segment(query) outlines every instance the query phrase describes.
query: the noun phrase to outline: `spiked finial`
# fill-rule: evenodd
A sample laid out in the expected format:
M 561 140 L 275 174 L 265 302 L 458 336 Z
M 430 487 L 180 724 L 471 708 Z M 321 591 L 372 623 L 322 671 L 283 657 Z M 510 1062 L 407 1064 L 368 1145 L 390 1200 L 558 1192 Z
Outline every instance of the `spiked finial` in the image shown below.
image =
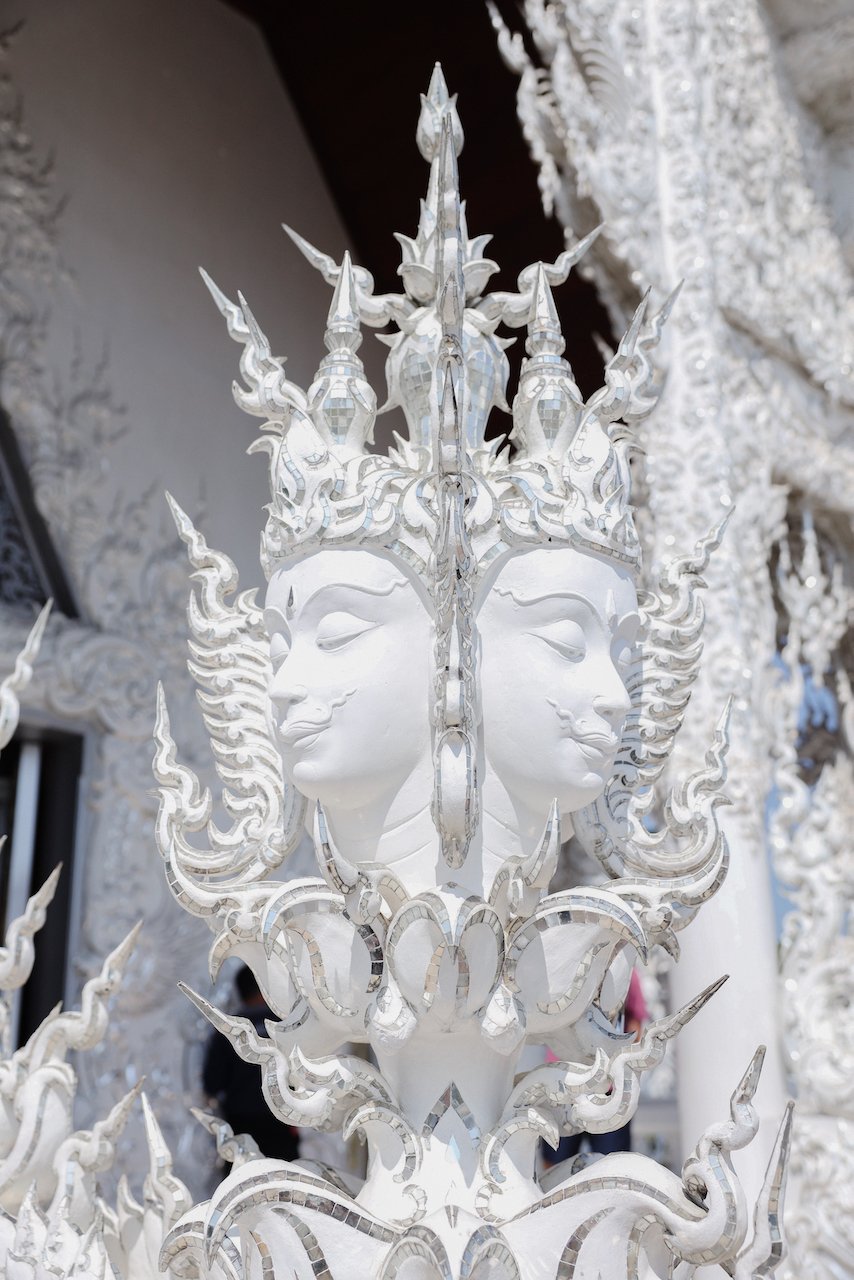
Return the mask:
M 527 355 L 522 365 L 519 389 L 513 408 L 514 426 L 512 438 L 534 459 L 563 456 L 569 447 L 577 428 L 581 398 L 569 363 L 562 355 L 565 346 L 546 266 L 541 262 L 537 267 L 531 290 L 526 345 Z
M 376 396 L 365 378 L 363 364 L 356 352 L 362 341 L 355 277 L 349 253 L 345 252 L 336 281 L 324 339 L 328 352 L 320 364 L 308 394 L 308 402 L 313 422 L 320 434 L 335 449 L 342 460 L 360 455 L 367 441 L 372 440 L 376 411 Z
M 534 293 L 528 325 L 528 336 L 525 347 L 528 357 L 534 359 L 542 355 L 559 356 L 563 353 L 565 345 L 551 288 L 548 281 L 543 263 L 538 264 Z
M 443 300 L 449 297 L 454 300 L 453 313 L 447 305 L 442 306 L 443 333 L 451 325 L 458 340 L 461 335 L 461 310 L 465 296 L 465 283 L 463 273 L 463 250 L 458 168 L 450 121 L 446 118 L 443 122 L 438 177 L 436 258 L 435 265 L 437 293 Z
M 456 95 L 450 96 L 440 62 L 434 65 L 427 94 L 421 96 L 421 109 L 416 134 L 417 147 L 426 161 L 432 162 L 438 153 L 443 123 L 449 120 L 452 131 L 455 153 L 458 157 L 462 150 L 464 138 L 462 127 L 456 108 Z
M 329 312 L 325 337 L 325 344 L 330 352 L 345 349 L 353 354 L 361 344 L 362 338 L 350 252 L 345 252 Z

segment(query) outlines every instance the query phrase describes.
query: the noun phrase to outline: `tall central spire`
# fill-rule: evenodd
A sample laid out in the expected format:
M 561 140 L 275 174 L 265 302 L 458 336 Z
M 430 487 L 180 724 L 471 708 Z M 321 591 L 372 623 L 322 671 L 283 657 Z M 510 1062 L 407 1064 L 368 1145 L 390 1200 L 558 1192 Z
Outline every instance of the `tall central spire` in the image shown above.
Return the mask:
M 438 508 L 433 587 L 436 604 L 436 666 L 435 785 L 433 815 L 440 835 L 443 858 L 451 869 L 463 865 L 479 825 L 480 811 L 477 759 L 477 687 L 475 629 L 473 610 L 473 560 L 466 520 L 468 500 L 474 481 L 469 472 L 464 419 L 466 388 L 466 369 L 463 346 L 463 319 L 465 302 L 464 253 L 457 160 L 452 121 L 447 114 L 443 116 L 438 166 L 436 243 L 435 248 L 436 306 L 442 329 L 435 374 L 437 409 L 433 436 Z

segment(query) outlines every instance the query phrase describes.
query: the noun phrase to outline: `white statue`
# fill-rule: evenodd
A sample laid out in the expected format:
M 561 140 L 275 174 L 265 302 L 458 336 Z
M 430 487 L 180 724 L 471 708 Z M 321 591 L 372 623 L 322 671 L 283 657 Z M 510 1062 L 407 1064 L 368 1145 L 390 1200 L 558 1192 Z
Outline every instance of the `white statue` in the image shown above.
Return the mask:
M 724 979 L 634 1039 L 618 1025 L 631 971 L 657 944 L 677 954 L 677 933 L 723 881 L 728 853 L 717 823 L 726 748 L 726 710 L 702 768 L 665 799 L 656 825 L 648 817 L 698 669 L 703 613 L 696 590 L 721 528 L 661 571 L 656 592 L 637 596 L 639 549 L 629 498 L 633 426 L 657 400 L 650 356 L 669 308 L 647 320 L 644 303 L 605 371 L 605 386 L 585 403 L 571 375 L 551 296 L 586 245 L 522 272 L 516 293 L 484 293 L 493 266 L 466 232 L 455 169 L 463 133 L 438 67 L 423 103 L 417 138 L 431 173 L 416 239 L 402 238 L 404 295 L 374 296 L 369 274 L 297 242 L 335 288 L 322 363 L 307 395 L 287 380 L 250 311 L 209 286 L 243 352 L 238 403 L 265 421 L 257 446 L 270 454 L 271 501 L 261 551 L 269 582 L 263 610 L 252 592 L 239 593 L 232 562 L 208 547 L 174 500 L 171 505 L 193 568 L 190 662 L 221 778 L 226 829 L 215 820 L 212 797 L 177 759 L 162 690 L 157 713 L 158 844 L 175 899 L 212 926 L 211 974 L 237 956 L 251 965 L 273 1013 L 266 1035 L 187 993 L 244 1058 L 258 1065 L 265 1099 L 281 1122 L 367 1138 L 368 1172 L 362 1185 L 321 1165 L 265 1159 L 251 1140 L 202 1115 L 232 1171 L 208 1202 L 190 1208 L 150 1109 L 144 1109 L 151 1168 L 140 1207 L 122 1182 L 115 1209 L 100 1201 L 95 1176 L 108 1166 L 138 1086 L 93 1131 L 70 1132 L 75 1079 L 64 1052 L 91 1045 L 107 1030 L 105 1003 L 133 943 L 127 939 L 85 989 L 81 1014 L 53 1013 L 25 1046 L 1 1064 L 0 1241 L 10 1280 L 152 1278 L 155 1266 L 175 1277 L 419 1280 L 510 1280 L 681 1277 L 718 1262 L 736 1280 L 770 1275 L 781 1257 L 780 1211 L 789 1131 L 784 1118 L 755 1215 L 753 1238 L 730 1153 L 755 1135 L 760 1048 L 732 1093 L 731 1119 L 704 1132 L 680 1177 L 633 1153 L 536 1174 L 538 1141 L 620 1127 L 636 1110 L 640 1080 Z M 394 320 L 387 379 L 410 430 L 388 457 L 367 453 L 377 404 L 357 356 L 362 321 L 380 326 Z M 496 325 L 527 326 L 526 357 L 513 410 L 512 452 L 483 441 L 488 411 L 503 404 L 507 369 Z M 548 894 L 562 840 L 572 830 L 611 877 L 601 885 Z M 274 878 L 308 826 L 315 844 L 318 877 Z M 519 1070 L 524 1047 L 539 1047 L 539 1066 Z M 40 898 L 10 941 L 42 919 Z
M 633 1041 L 618 1025 L 631 970 L 656 944 L 677 952 L 676 934 L 724 879 L 728 854 L 715 817 L 724 778 L 725 712 L 703 768 L 666 799 L 656 826 L 647 819 L 698 668 L 703 615 L 696 588 L 722 528 L 661 570 L 656 592 L 638 599 L 639 544 L 631 516 L 629 459 L 636 424 L 658 399 L 651 358 L 672 301 L 650 318 L 644 301 L 605 371 L 605 386 L 585 403 L 572 377 L 551 296 L 590 241 L 521 273 L 516 292 L 487 293 L 486 237 L 468 238 L 455 170 L 463 133 L 439 68 L 422 103 L 417 139 L 431 173 L 416 237 L 401 237 L 403 294 L 375 296 L 370 275 L 291 236 L 334 289 L 323 361 L 307 394 L 288 381 L 251 311 L 206 281 L 242 352 L 238 404 L 264 421 L 256 449 L 269 453 L 271 498 L 261 551 L 269 585 L 263 607 L 238 586 L 231 561 L 210 549 L 175 502 L 171 504 L 193 568 L 191 663 L 222 779 L 228 829 L 215 824 L 212 799 L 177 759 L 161 694 L 155 770 L 162 789 L 157 838 L 175 898 L 213 928 L 212 974 L 231 956 L 249 963 L 274 1014 L 267 1036 L 188 993 L 245 1059 L 258 1064 L 266 1101 L 282 1122 L 364 1135 L 368 1143 L 367 1177 L 361 1187 L 316 1165 L 268 1160 L 234 1141 L 235 1168 L 207 1204 L 192 1208 L 169 1233 L 160 1262 L 177 1276 L 538 1277 L 689 1276 L 697 1265 L 719 1263 L 738 1278 L 770 1273 L 781 1253 L 778 1219 L 788 1130 L 784 1121 L 747 1248 L 747 1213 L 729 1153 L 752 1138 L 761 1050 L 734 1089 L 731 1120 L 706 1132 L 679 1177 L 632 1153 L 537 1178 L 536 1144 L 576 1130 L 609 1131 L 633 1115 L 641 1077 L 722 980 Z M 363 324 L 389 324 L 388 403 L 403 407 L 409 432 L 386 457 L 368 452 L 377 405 L 357 354 Z M 483 439 L 489 410 L 503 407 L 507 368 L 497 324 L 527 328 L 526 356 L 513 409 L 512 451 Z M 561 841 L 572 831 L 603 864 L 610 882 L 548 895 Z M 307 826 L 316 845 L 318 878 L 274 878 Z M 541 1046 L 542 1065 L 518 1074 L 523 1046 Z M 367 1044 L 371 1058 L 343 1053 L 346 1043 Z

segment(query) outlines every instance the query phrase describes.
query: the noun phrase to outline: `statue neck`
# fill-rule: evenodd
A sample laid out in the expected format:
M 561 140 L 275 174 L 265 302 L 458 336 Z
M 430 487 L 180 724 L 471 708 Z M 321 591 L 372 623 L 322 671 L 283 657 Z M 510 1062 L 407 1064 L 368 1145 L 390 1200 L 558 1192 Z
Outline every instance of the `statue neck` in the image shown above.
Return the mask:
M 389 867 L 412 895 L 430 890 L 449 878 L 442 863 L 439 838 L 431 814 L 433 778 L 432 759 L 422 761 L 387 803 L 356 809 L 328 808 L 327 813 L 335 843 L 345 858 L 355 865 L 378 862 Z M 496 874 L 508 857 L 526 857 L 536 848 L 549 815 L 535 813 L 513 801 L 493 770 L 486 771 L 481 794 L 482 818 L 481 834 L 464 866 L 452 876 L 463 889 L 486 897 Z
M 330 806 L 327 811 L 333 837 L 343 856 L 355 865 L 379 862 L 390 867 L 410 888 L 411 872 L 422 866 L 424 884 L 409 890 L 415 892 L 434 883 L 439 849 L 439 840 L 431 815 L 433 776 L 432 760 L 427 758 L 422 760 L 405 781 L 391 796 L 373 805 L 352 809 Z

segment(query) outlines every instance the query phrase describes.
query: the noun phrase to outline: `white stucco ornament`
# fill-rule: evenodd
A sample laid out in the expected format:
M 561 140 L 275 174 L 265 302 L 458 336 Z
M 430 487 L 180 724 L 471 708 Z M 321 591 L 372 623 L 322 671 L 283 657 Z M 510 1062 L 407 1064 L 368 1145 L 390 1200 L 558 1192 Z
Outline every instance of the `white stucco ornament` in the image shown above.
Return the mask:
M 748 1214 L 730 1155 L 753 1138 L 761 1049 L 733 1083 L 731 1119 L 705 1132 L 679 1177 L 634 1153 L 534 1174 L 537 1143 L 579 1130 L 610 1131 L 633 1115 L 642 1076 L 719 986 L 720 974 L 681 1011 L 650 1024 L 637 1044 L 617 1026 L 631 970 L 657 944 L 677 953 L 677 934 L 724 879 L 728 855 L 715 812 L 723 800 L 726 709 L 702 767 L 673 791 L 652 822 L 655 791 L 698 671 L 703 614 L 697 591 L 721 528 L 662 570 L 656 591 L 638 598 L 639 545 L 631 513 L 629 456 L 636 426 L 659 395 L 651 359 L 671 303 L 651 317 L 644 301 L 605 370 L 604 386 L 585 403 L 571 374 L 552 297 L 590 240 L 520 274 L 517 292 L 487 292 L 486 236 L 469 239 L 456 175 L 463 130 L 438 67 L 423 102 L 416 140 L 431 170 L 416 237 L 401 237 L 403 294 L 375 296 L 371 275 L 290 235 L 334 289 L 323 360 L 308 394 L 289 381 L 250 310 L 207 283 L 242 353 L 238 404 L 264 421 L 255 449 L 268 453 L 271 497 L 262 543 L 267 598 L 240 592 L 231 561 L 210 549 L 175 502 L 171 504 L 193 568 L 191 664 L 222 779 L 227 830 L 214 819 L 212 798 L 177 759 L 164 697 L 158 703 L 156 773 L 162 792 L 156 838 L 178 902 L 212 926 L 211 973 L 231 956 L 249 963 L 274 1014 L 266 1036 L 187 992 L 244 1059 L 258 1064 L 265 1099 L 283 1123 L 363 1134 L 369 1149 L 363 1185 L 314 1165 L 267 1160 L 238 1143 L 234 1169 L 213 1196 L 178 1220 L 165 1241 L 160 1265 L 180 1276 L 489 1278 L 689 1276 L 698 1265 L 718 1263 L 736 1277 L 770 1274 L 781 1254 L 779 1215 L 788 1127 L 783 1124 L 748 1245 Z M 362 325 L 387 326 L 389 403 L 402 406 L 409 432 L 386 457 L 368 452 L 377 405 L 358 356 Z M 507 366 L 498 324 L 528 330 L 509 448 L 483 439 L 489 410 L 504 407 Z M 560 844 L 572 831 L 608 872 L 599 886 L 548 894 Z M 319 874 L 288 880 L 284 862 L 308 825 Z M 542 1046 L 542 1064 L 520 1074 L 524 1046 Z

